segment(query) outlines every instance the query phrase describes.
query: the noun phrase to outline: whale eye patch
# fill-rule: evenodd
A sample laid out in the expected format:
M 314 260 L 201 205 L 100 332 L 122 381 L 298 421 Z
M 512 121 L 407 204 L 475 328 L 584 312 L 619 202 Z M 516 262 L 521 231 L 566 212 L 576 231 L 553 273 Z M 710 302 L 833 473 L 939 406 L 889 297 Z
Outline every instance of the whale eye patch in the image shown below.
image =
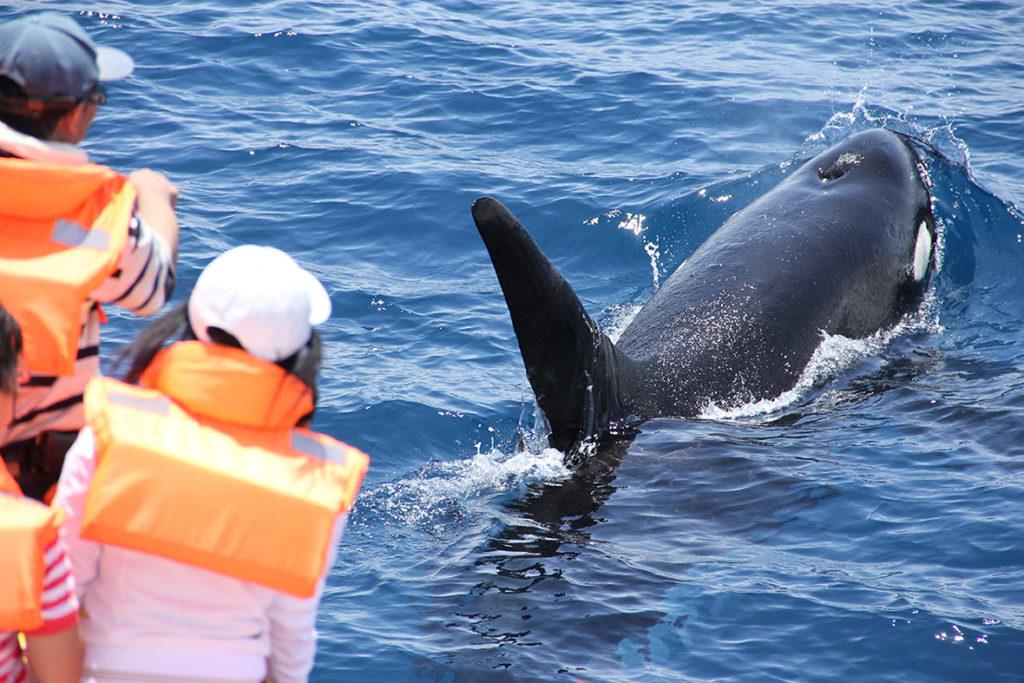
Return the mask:
M 852 153 L 842 153 L 830 163 L 828 163 L 818 169 L 819 178 L 824 182 L 837 180 L 859 164 L 863 160 L 860 155 Z

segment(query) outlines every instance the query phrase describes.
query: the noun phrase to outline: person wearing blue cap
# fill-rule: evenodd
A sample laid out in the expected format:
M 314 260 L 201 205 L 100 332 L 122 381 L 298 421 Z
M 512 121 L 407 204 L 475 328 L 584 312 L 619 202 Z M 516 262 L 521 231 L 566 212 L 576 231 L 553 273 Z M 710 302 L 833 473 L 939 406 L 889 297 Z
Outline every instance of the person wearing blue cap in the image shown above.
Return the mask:
M 29 378 L 21 385 L 13 419 L 0 443 L 6 464 L 27 494 L 40 499 L 59 475 L 63 454 L 84 423 L 83 392 L 89 378 L 99 373 L 100 322 L 105 319 L 99 304 L 112 303 L 144 317 L 160 310 L 173 292 L 178 239 L 177 188 L 162 174 L 145 168 L 124 176 L 104 166 L 90 163 L 84 151 L 75 146 L 85 138 L 98 109 L 107 99 L 101 83 L 130 76 L 135 65 L 126 53 L 111 47 L 97 46 L 77 21 L 51 12 L 25 16 L 0 25 L 0 297 L 24 329 Z

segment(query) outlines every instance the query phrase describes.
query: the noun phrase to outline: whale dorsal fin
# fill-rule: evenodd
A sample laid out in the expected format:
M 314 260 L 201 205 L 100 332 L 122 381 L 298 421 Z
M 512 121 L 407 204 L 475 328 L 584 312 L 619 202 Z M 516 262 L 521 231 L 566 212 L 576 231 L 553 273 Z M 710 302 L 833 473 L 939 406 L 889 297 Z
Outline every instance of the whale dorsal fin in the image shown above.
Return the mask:
M 529 380 L 551 431 L 549 439 L 551 446 L 567 454 L 573 453 L 586 438 L 603 436 L 609 425 L 628 417 L 622 403 L 622 384 L 629 376 L 633 361 L 618 350 L 587 313 L 574 290 L 541 250 L 521 223 L 498 201 L 485 196 L 474 202 L 472 209 L 474 220 L 488 250 L 508 307 Z

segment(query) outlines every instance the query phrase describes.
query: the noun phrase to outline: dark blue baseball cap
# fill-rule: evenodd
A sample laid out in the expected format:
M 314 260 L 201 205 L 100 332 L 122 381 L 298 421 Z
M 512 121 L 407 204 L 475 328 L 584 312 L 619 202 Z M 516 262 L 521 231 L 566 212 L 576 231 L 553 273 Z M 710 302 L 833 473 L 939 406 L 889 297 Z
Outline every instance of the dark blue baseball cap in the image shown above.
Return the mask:
M 134 63 L 128 54 L 115 48 L 97 46 L 80 25 L 71 18 L 53 13 L 40 13 L 13 20 L 0 26 L 0 75 L 8 78 L 21 87 L 30 100 L 42 101 L 65 100 L 76 103 L 94 90 L 99 81 L 119 80 L 126 77 L 134 70 Z

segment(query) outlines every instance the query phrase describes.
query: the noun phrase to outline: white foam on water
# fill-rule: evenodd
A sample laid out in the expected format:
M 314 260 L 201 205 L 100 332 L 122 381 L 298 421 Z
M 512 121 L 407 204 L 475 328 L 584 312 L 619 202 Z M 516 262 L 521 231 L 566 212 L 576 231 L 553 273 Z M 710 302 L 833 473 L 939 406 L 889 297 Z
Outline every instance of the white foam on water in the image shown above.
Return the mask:
M 562 453 L 552 448 L 544 448 L 539 451 L 529 449 L 507 453 L 495 447 L 483 451 L 482 444 L 477 444 L 477 453 L 470 459 L 431 462 L 399 480 L 378 485 L 361 497 L 360 503 L 374 511 L 405 524 L 435 526 L 442 520 L 460 516 L 477 508 L 486 506 L 488 501 L 495 496 L 515 491 L 530 483 L 538 481 L 556 481 L 567 477 L 572 473 L 564 466 Z
M 711 403 L 698 416 L 703 419 L 724 421 L 765 416 L 781 411 L 799 403 L 814 389 L 820 387 L 841 374 L 852 369 L 868 357 L 880 354 L 897 336 L 917 332 L 941 333 L 942 328 L 938 320 L 938 307 L 933 293 L 929 291 L 917 312 L 907 315 L 893 328 L 878 332 L 864 339 L 854 339 L 839 335 L 832 335 L 822 332 L 822 340 L 793 388 L 774 398 L 752 401 L 736 406 L 722 406 Z
M 623 304 L 610 307 L 606 312 L 610 318 L 602 322 L 601 326 L 604 332 L 613 343 L 617 342 L 622 333 L 632 321 L 643 306 L 639 304 Z

